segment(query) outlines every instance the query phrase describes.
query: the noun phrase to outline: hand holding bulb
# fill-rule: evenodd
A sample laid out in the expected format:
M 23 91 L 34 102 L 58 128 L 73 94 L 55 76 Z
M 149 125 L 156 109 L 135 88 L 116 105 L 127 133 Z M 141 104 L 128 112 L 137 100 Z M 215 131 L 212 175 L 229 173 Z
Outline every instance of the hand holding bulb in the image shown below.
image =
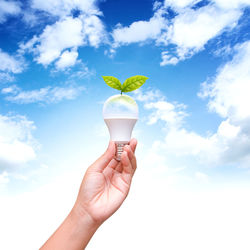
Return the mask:
M 85 175 L 81 185 L 75 208 L 81 212 L 86 212 L 97 225 L 101 224 L 117 210 L 125 199 L 128 194 L 133 175 L 136 169 L 136 159 L 134 155 L 137 143 L 136 139 L 132 139 L 129 143 L 130 144 L 125 146 L 124 151 L 121 156 L 121 160 L 119 162 L 114 159 L 116 150 L 115 143 L 111 140 L 106 152 L 89 167 Z
M 111 216 L 121 205 L 128 194 L 134 173 L 136 169 L 136 159 L 134 154 L 136 147 L 137 141 L 133 138 L 124 149 L 120 162 L 114 159 L 115 155 L 115 143 L 111 141 L 105 153 L 90 166 L 87 170 L 82 181 L 76 201 L 71 211 L 64 221 L 51 237 L 47 240 L 40 250 L 52 250 L 84 249 L 95 232 L 103 222 Z
M 50 238 L 45 243 L 40 249 L 43 250 L 58 249 L 62 250 L 71 249 L 85 249 L 89 241 L 99 226 L 119 208 L 128 194 L 133 176 L 136 169 L 136 159 L 134 154 L 137 143 L 135 139 L 130 140 L 131 136 L 132 130 L 138 118 L 138 107 L 135 101 L 130 97 L 122 94 L 122 92 L 127 92 L 132 91 L 138 88 L 146 81 L 147 77 L 141 76 L 134 76 L 126 80 L 122 86 L 118 79 L 113 77 L 103 77 L 106 83 L 110 86 L 121 91 L 121 95 L 113 96 L 108 99 L 104 104 L 103 113 L 104 119 L 109 129 L 111 141 L 105 153 L 95 162 L 89 167 L 85 174 L 74 206 L 69 214 L 63 222 Z
M 81 214 L 87 214 L 97 227 L 115 212 L 121 205 L 128 194 L 134 173 L 136 169 L 136 165 L 135 151 L 137 143 L 135 139 L 130 140 L 133 128 L 138 118 L 138 107 L 135 101 L 130 96 L 120 94 L 111 97 L 104 103 L 103 112 L 103 116 L 110 133 L 110 142 L 107 150 L 96 162 L 89 167 L 83 179 L 75 206 L 74 210 Z M 116 88 L 120 88 L 121 92 L 130 91 L 141 86 L 145 82 L 147 78 L 142 76 L 135 76 L 123 84 L 124 88 L 120 85 L 116 86 Z M 112 85 L 110 81 L 108 85 Z M 115 79 L 111 77 L 113 81 Z

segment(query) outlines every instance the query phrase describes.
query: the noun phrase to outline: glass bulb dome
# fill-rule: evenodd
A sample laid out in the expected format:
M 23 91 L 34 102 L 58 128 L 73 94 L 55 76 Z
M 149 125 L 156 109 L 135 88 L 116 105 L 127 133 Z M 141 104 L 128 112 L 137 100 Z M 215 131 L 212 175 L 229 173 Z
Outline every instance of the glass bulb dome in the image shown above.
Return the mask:
M 122 95 L 118 94 L 120 95 L 115 95 L 108 98 L 104 104 L 103 109 L 103 115 L 104 119 L 119 118 L 127 118 L 138 119 L 138 108 L 137 104 L 133 98 L 127 95 Z

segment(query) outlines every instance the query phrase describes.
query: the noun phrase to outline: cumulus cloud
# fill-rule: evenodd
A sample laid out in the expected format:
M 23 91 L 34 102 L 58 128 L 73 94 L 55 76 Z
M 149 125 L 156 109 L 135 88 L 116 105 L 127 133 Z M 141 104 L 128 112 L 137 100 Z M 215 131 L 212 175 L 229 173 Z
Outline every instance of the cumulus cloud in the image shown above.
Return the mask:
M 148 91 L 144 93 L 140 90 L 142 89 L 138 89 L 132 92 L 132 95 L 133 93 L 135 99 L 142 102 L 147 102 L 152 101 L 157 99 L 160 100 L 164 100 L 163 95 L 159 90 L 148 90 Z
M 226 120 L 222 122 L 218 130 L 217 134 L 227 138 L 225 148 L 224 157 L 233 161 L 241 160 L 245 160 L 245 162 L 249 162 L 250 158 L 249 152 L 250 146 L 250 126 L 249 128 L 250 114 L 249 108 L 250 103 L 248 94 L 250 90 L 250 64 L 249 60 L 250 52 L 250 41 L 245 42 L 245 43 L 238 45 L 234 48 L 235 54 L 232 60 L 224 65 L 218 72 L 216 76 L 212 82 L 206 82 L 202 84 L 202 89 L 198 96 L 209 99 L 208 106 L 209 109 L 217 113 L 224 118 L 226 118 Z
M 195 178 L 201 182 L 206 183 L 210 182 L 209 181 L 209 176 L 206 174 L 198 171 L 196 172 L 195 173 Z
M 183 8 L 190 6 L 191 6 L 196 3 L 200 1 L 201 0 L 165 0 L 164 3 L 165 7 L 171 7 L 176 10 L 180 10 L 179 11 Z
M 23 67 L 21 62 L 17 60 L 14 56 L 12 56 L 5 52 L 0 49 L 0 59 L 1 63 L 0 66 L 0 71 L 2 71 L 14 73 L 21 73 L 23 71 Z
M 88 78 L 96 74 L 95 70 L 91 69 L 90 69 L 83 63 L 79 61 L 79 63 L 77 60 L 77 67 L 74 68 L 74 71 L 70 72 L 70 79 L 79 79 Z
M 250 221 L 249 209 L 250 205 L 249 196 L 250 192 L 249 185 L 240 188 L 238 183 L 237 188 L 227 185 L 219 188 L 213 184 L 206 184 L 207 176 L 201 172 L 195 173 L 195 178 L 190 179 L 185 185 L 175 185 L 177 181 L 182 182 L 182 178 L 172 179 L 168 176 L 155 173 L 155 167 L 148 171 L 144 166 L 137 170 L 129 196 L 121 208 L 99 228 L 87 248 L 92 250 L 99 249 L 116 250 L 118 245 L 120 250 L 133 249 L 143 249 L 148 250 L 157 249 L 161 250 L 165 249 L 178 250 L 189 249 L 198 250 L 202 249 L 207 250 L 211 249 L 218 250 L 224 249 L 231 250 L 238 248 L 242 250 L 248 250 L 250 246 L 248 229 Z M 77 171 L 71 171 L 63 176 L 59 176 L 40 188 L 11 197 L 0 196 L 0 232 L 2 237 L 0 247 L 5 250 L 20 249 L 30 250 L 39 248 L 57 228 L 67 215 L 73 206 L 81 180 L 83 171 L 82 167 Z M 121 244 L 125 234 L 131 239 Z M 190 187 L 198 183 L 199 188 L 195 191 Z M 209 187 L 205 190 L 203 189 L 205 184 Z M 145 218 L 147 218 L 147 227 L 145 227 Z M 14 235 L 16 241 L 12 240 Z M 130 225 L 133 220 L 133 226 Z
M 148 124 L 154 124 L 158 121 L 161 120 L 166 122 L 166 124 L 170 127 L 174 127 L 172 126 L 178 127 L 180 126 L 182 122 L 184 117 L 187 115 L 185 111 L 186 106 L 182 104 L 175 103 L 171 103 L 164 100 L 160 101 L 158 101 L 146 103 L 144 106 L 145 109 L 149 109 L 153 110 L 153 111 L 149 117 L 148 122 Z
M 7 72 L 0 72 L 0 81 L 3 82 L 10 82 L 14 80 L 15 79 L 13 75 Z
M 66 50 L 67 51 L 64 51 L 61 55 L 59 59 L 56 63 L 56 68 L 59 69 L 64 69 L 70 66 L 73 66 L 76 62 L 78 56 L 78 52 L 73 50 L 74 51 L 70 51 Z
M 218 113 L 223 119 L 214 133 L 210 133 L 206 136 L 197 133 L 186 128 L 184 120 L 187 114 L 185 108 L 182 104 L 171 102 L 167 102 L 164 98 L 160 101 L 156 99 L 147 100 L 140 97 L 144 103 L 144 107 L 151 111 L 148 117 L 148 124 L 153 124 L 159 121 L 164 121 L 166 127 L 164 140 L 159 140 L 154 146 L 154 152 L 159 151 L 157 153 L 168 152 L 164 155 L 182 157 L 190 157 L 200 163 L 212 166 L 219 165 L 224 165 L 249 166 L 250 160 L 250 112 L 248 107 L 250 106 L 249 96 L 250 86 L 250 65 L 249 61 L 250 53 L 250 41 L 235 46 L 233 59 L 220 68 L 217 74 L 211 82 L 206 82 L 202 84 L 202 89 L 198 96 L 209 99 L 208 106 L 209 110 Z
M 161 53 L 161 57 L 162 61 L 160 63 L 161 66 L 170 65 L 175 65 L 179 62 L 179 58 L 178 57 L 174 55 L 169 53 L 168 51 L 165 51 Z
M 165 96 L 158 90 L 151 90 L 147 91 L 144 93 L 140 90 L 139 89 L 134 92 L 134 98 L 139 101 L 144 103 L 144 109 L 148 110 L 150 111 L 150 115 L 148 117 L 147 123 L 150 125 L 154 124 L 161 120 L 162 121 L 164 121 L 169 128 L 175 127 L 175 128 L 179 127 L 183 124 L 184 118 L 189 115 L 186 111 L 186 105 L 175 102 L 171 102 L 167 101 Z
M 154 41 L 156 45 L 166 47 L 162 53 L 162 60 L 160 63 L 161 66 L 168 65 L 176 65 L 178 62 L 189 58 L 196 53 L 202 50 L 209 41 L 225 32 L 234 28 L 242 15 L 245 7 L 250 5 L 250 1 L 248 0 L 227 1 L 221 0 L 215 0 L 201 4 L 200 6 L 196 5 L 202 1 L 195 0 L 180 0 L 176 1 L 170 0 L 166 0 L 163 5 L 158 1 L 154 5 L 154 14 L 151 19 L 134 22 L 130 25 L 126 27 L 119 25 L 113 30 L 112 34 L 114 42 L 113 48 L 126 44 L 135 43 L 142 43 L 148 41 Z M 170 17 L 169 13 L 169 8 L 175 11 L 175 15 Z M 168 45 L 172 45 L 170 52 Z
M 4 171 L 3 171 L 1 175 L 0 173 L 0 185 L 3 184 L 7 184 L 9 181 L 9 176 L 8 172 Z
M 27 118 L 23 116 L 6 116 L 0 115 L 0 169 L 7 169 L 10 167 L 18 166 L 34 159 L 36 156 L 34 148 L 34 140 L 32 136 L 32 132 L 35 127 L 32 121 L 27 120 Z M 1 178 L 7 178 L 6 174 Z
M 21 11 L 20 2 L 14 1 L 10 1 L 0 0 L 0 23 L 1 23 L 5 22 L 7 17 L 11 15 L 16 15 L 20 14 Z
M 107 41 L 105 28 L 99 17 L 95 16 L 97 15 L 92 15 L 90 16 L 82 16 L 81 18 L 83 25 L 83 27 L 82 34 L 84 38 L 89 45 L 94 47 L 97 48 L 101 43 L 105 43 Z
M 96 4 L 96 0 L 80 0 L 82 1 L 76 0 L 45 0 L 47 1 L 39 0 L 32 0 L 31 3 L 32 8 L 44 11 L 51 14 L 51 15 L 62 16 L 70 15 L 72 11 L 73 10 L 77 10 L 81 11 L 85 13 L 94 14 L 98 14 L 100 13 L 97 8 L 95 2 Z
M 35 36 L 30 40 L 26 43 L 20 44 L 20 50 L 24 52 L 24 51 L 28 51 L 32 52 L 36 55 L 35 59 L 37 62 L 46 66 L 53 62 L 57 59 L 59 59 L 57 63 L 56 62 L 56 67 L 61 69 L 66 67 L 73 66 L 76 62 L 78 54 L 76 50 L 80 46 L 89 45 L 94 47 L 98 47 L 103 40 L 105 35 L 104 26 L 98 17 L 94 15 L 90 16 L 83 15 L 76 18 L 71 17 L 73 16 L 68 16 L 59 20 L 55 23 L 51 25 L 47 25 L 40 36 Z
M 77 18 L 68 17 L 63 20 L 57 21 L 55 24 L 46 26 L 43 32 L 39 37 L 35 37 L 32 39 L 30 44 L 26 44 L 20 47 L 32 50 L 34 45 L 36 46 L 33 51 L 37 54 L 36 61 L 44 65 L 48 65 L 55 60 L 60 57 L 61 53 L 64 49 L 76 47 L 81 45 L 84 43 L 83 38 L 81 35 L 82 26 L 82 22 Z
M 177 58 L 175 55 L 168 58 L 163 58 L 161 65 L 172 64 L 176 64 L 178 60 L 183 60 L 191 56 L 195 53 L 201 50 L 208 41 L 222 33 L 226 28 L 230 29 L 234 27 L 242 14 L 242 11 L 238 9 L 231 9 L 226 11 L 223 9 L 221 9 L 214 5 L 208 5 L 197 10 L 189 9 L 179 15 L 174 19 L 173 23 L 170 27 L 168 32 L 168 36 L 166 40 L 162 39 L 161 42 L 168 43 L 168 42 L 177 46 L 176 52 Z
M 50 16 L 57 17 L 57 21 L 54 23 L 46 26 L 40 35 L 36 35 L 31 39 L 24 43 L 21 42 L 19 52 L 22 53 L 29 52 L 33 53 L 37 62 L 45 66 L 55 62 L 55 68 L 62 70 L 73 66 L 76 64 L 78 55 L 77 49 L 82 46 L 91 46 L 96 48 L 100 46 L 100 44 L 107 42 L 107 36 L 104 25 L 99 17 L 102 14 L 96 5 L 96 1 L 82 0 L 84 1 L 72 0 L 55 1 L 50 0 L 46 1 L 37 0 L 33 0 L 31 6 L 33 11 L 37 10 L 46 12 Z
M 112 34 L 114 41 L 115 45 L 113 46 L 119 46 L 123 44 L 127 44 L 139 42 L 144 42 L 149 39 L 157 39 L 157 38 L 161 33 L 163 29 L 167 27 L 167 20 L 162 17 L 160 13 L 156 12 L 154 16 L 148 21 L 138 21 L 131 24 L 131 25 L 127 27 L 123 27 L 122 25 L 118 25 L 113 31 Z
M 248 6 L 250 3 L 250 1 L 248 0 L 214 0 L 212 1 L 218 5 L 218 6 L 222 8 L 229 9 L 242 8 Z
M 25 91 L 21 89 L 14 85 L 13 86 L 7 87 L 2 89 L 1 93 L 7 95 L 6 100 L 16 103 L 22 104 L 37 103 L 57 103 L 63 100 L 71 100 L 76 98 L 85 88 L 81 86 L 76 87 L 72 86 L 66 87 L 55 87 L 49 86 L 39 89 L 35 90 L 31 90 Z
M 235 47 L 234 49 L 236 53 L 232 61 L 228 62 L 224 67 L 220 69 L 215 79 L 211 82 L 206 82 L 202 84 L 202 90 L 199 95 L 202 97 L 208 97 L 209 101 L 208 106 L 210 110 L 216 112 L 223 117 L 230 117 L 235 122 L 244 120 L 250 117 L 250 97 L 249 99 L 250 85 L 249 83 L 250 79 L 250 63 L 249 59 L 250 53 L 250 41 L 248 41 Z
M 24 69 L 25 68 L 25 64 L 21 58 L 17 58 L 16 56 L 9 55 L 9 54 L 5 52 L 0 48 L 0 63 L 1 61 L 0 68 L 0 79 L 3 81 L 12 81 L 14 78 L 13 74 L 21 73 Z

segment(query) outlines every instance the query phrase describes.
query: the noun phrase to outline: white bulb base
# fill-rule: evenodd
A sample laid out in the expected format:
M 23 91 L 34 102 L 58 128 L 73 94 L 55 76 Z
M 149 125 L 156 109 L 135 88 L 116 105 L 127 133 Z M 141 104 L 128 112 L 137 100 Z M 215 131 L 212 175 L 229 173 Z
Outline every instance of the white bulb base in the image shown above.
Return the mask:
M 115 158 L 117 161 L 121 161 L 121 156 L 124 150 L 124 148 L 127 144 L 128 145 L 129 142 L 124 142 L 125 141 L 121 142 L 115 142 L 116 146 L 116 151 Z

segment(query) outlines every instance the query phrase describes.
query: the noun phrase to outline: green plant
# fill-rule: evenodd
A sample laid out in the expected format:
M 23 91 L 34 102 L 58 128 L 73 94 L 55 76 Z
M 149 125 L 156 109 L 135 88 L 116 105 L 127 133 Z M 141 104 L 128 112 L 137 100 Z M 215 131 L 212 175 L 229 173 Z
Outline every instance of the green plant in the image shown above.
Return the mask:
M 149 78 L 141 75 L 137 75 L 126 79 L 124 83 L 122 85 L 119 79 L 118 79 L 112 76 L 102 76 L 107 85 L 113 88 L 121 91 L 121 95 L 124 92 L 130 92 L 135 90 L 141 87 L 145 82 L 145 81 Z

